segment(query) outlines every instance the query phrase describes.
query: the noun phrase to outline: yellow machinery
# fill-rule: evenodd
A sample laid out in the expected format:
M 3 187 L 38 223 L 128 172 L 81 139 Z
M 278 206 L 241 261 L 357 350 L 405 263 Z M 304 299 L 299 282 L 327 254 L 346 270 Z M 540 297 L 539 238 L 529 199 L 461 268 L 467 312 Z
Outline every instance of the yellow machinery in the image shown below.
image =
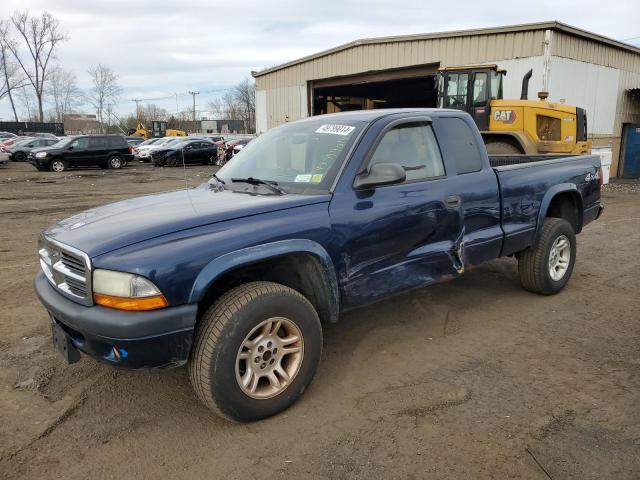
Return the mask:
M 187 133 L 185 131 L 174 129 L 166 129 L 166 122 L 158 121 L 153 121 L 153 129 L 150 131 L 146 129 L 144 125 L 140 122 L 138 122 L 136 128 L 129 130 L 128 135 L 133 136 L 135 135 L 144 137 L 145 139 L 162 137 L 169 136 L 187 136 Z
M 555 153 L 578 154 L 590 153 L 592 144 L 587 138 L 587 120 L 585 110 L 579 107 L 547 101 L 548 92 L 539 92 L 539 100 L 528 100 L 528 84 L 532 74 L 531 70 L 523 77 L 521 100 L 506 100 L 502 98 L 502 80 L 507 71 L 498 69 L 497 65 L 440 68 L 439 72 L 438 89 L 438 106 L 442 108 L 452 108 L 467 111 L 474 119 L 480 130 L 489 154 L 506 154 L 519 153 L 534 154 Z

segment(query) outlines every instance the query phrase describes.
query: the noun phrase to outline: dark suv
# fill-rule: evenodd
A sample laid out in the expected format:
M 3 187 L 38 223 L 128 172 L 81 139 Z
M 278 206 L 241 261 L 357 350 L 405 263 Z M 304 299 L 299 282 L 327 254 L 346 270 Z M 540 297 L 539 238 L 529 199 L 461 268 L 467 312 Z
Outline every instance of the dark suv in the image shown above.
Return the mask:
M 118 169 L 125 165 L 129 161 L 133 159 L 132 149 L 122 135 L 82 135 L 64 139 L 52 146 L 34 149 L 29 153 L 28 161 L 39 170 L 48 170 L 56 172 L 61 172 L 66 170 L 70 167 L 98 166 L 105 169 L 107 168 Z

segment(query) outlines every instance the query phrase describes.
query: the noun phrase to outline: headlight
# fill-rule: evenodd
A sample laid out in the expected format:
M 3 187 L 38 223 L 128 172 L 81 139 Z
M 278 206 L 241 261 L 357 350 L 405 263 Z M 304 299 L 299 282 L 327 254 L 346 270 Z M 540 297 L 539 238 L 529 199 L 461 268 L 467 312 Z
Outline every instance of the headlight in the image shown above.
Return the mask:
M 35 154 L 36 158 L 45 158 L 47 156 L 47 152 L 38 152 Z
M 93 271 L 93 296 L 96 304 L 116 309 L 137 311 L 158 309 L 168 306 L 168 302 L 160 290 L 149 280 L 140 276 L 128 273 L 101 269 Z

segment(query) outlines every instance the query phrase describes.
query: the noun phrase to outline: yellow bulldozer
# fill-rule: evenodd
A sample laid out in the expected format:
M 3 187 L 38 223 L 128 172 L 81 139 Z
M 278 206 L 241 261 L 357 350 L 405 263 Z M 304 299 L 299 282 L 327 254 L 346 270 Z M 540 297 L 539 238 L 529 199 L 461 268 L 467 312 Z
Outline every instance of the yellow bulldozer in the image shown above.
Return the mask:
M 532 69 L 523 77 L 521 96 L 519 100 L 503 99 L 503 77 L 507 73 L 496 65 L 481 65 L 479 66 L 451 67 L 439 69 L 438 82 L 438 107 L 464 110 L 473 117 L 482 135 L 489 154 L 543 154 L 550 153 L 581 154 L 590 153 L 592 144 L 587 138 L 587 122 L 586 111 L 579 107 L 547 101 L 548 93 L 540 91 L 538 100 L 528 100 L 528 87 Z
M 141 122 L 138 122 L 135 129 L 131 129 L 126 133 L 130 136 L 141 136 L 146 139 L 163 137 L 168 136 L 187 136 L 187 132 L 175 129 L 166 129 L 167 122 L 159 121 L 154 121 L 152 130 L 148 130 Z

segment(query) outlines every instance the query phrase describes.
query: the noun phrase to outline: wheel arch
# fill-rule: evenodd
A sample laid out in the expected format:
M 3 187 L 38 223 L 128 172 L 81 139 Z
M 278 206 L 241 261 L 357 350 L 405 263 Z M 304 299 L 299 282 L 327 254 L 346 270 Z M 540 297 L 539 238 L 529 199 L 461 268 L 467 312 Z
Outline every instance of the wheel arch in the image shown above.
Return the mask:
M 523 154 L 534 154 L 538 153 L 535 145 L 524 133 L 518 132 L 506 132 L 482 131 L 481 134 L 485 145 L 495 141 L 505 142 L 511 144 L 520 149 Z
M 536 239 L 541 233 L 544 219 L 548 217 L 563 218 L 569 222 L 573 227 L 576 234 L 580 233 L 583 225 L 583 205 L 582 198 L 575 184 L 560 184 L 549 189 L 543 198 L 540 208 L 536 231 Z
M 240 284 L 258 280 L 273 281 L 290 287 L 304 295 L 314 306 L 323 324 L 337 322 L 339 311 L 339 292 L 337 278 L 331 257 L 322 246 L 316 242 L 304 239 L 291 239 L 246 248 L 223 255 L 211 261 L 201 270 L 194 283 L 190 293 L 189 302 L 198 303 L 205 307 L 225 292 Z

